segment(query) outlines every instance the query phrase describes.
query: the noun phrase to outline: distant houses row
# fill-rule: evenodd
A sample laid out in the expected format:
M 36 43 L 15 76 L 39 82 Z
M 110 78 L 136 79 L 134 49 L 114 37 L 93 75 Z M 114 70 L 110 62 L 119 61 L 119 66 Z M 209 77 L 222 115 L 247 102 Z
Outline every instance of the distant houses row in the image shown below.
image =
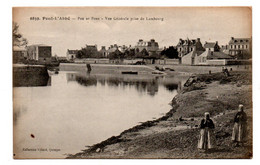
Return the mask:
M 177 49 L 180 61 L 181 64 L 194 65 L 212 65 L 216 64 L 222 60 L 235 59 L 233 58 L 242 59 L 250 59 L 252 54 L 252 39 L 248 38 L 237 38 L 231 37 L 231 40 L 230 40 L 228 45 L 221 46 L 221 48 L 218 44 L 218 41 L 214 42 L 206 42 L 203 46 L 200 40 L 200 38 L 189 40 L 191 39 L 185 39 L 187 40 L 180 39 L 177 45 Z
M 216 64 L 222 60 L 239 59 L 250 59 L 252 54 L 252 38 L 237 38 L 231 37 L 230 41 L 229 41 L 228 45 L 219 46 L 218 41 L 214 42 L 205 42 L 204 45 L 201 43 L 200 38 L 194 39 L 188 39 L 184 40 L 180 38 L 177 46 L 174 46 L 178 54 L 179 63 L 189 65 L 212 65 Z M 147 56 L 151 56 L 154 54 L 161 55 L 161 52 L 167 48 L 161 49 L 159 48 L 159 44 L 153 38 L 149 41 L 145 41 L 140 39 L 134 47 L 128 46 L 130 47 L 124 46 L 126 45 L 121 46 L 115 45 L 117 44 L 112 45 L 106 50 L 104 45 L 99 52 L 101 53 L 103 57 L 107 58 L 111 53 L 116 52 L 125 53 L 125 51 L 129 51 L 140 52 L 144 51 L 148 52 Z M 73 60 L 76 56 L 78 50 L 71 50 L 67 49 L 67 60 Z M 96 45 L 95 47 L 95 51 L 98 51 Z M 87 50 L 89 46 L 87 44 L 86 48 Z
M 239 59 L 250 59 L 252 54 L 252 38 L 237 38 L 231 37 L 228 45 L 224 45 L 220 46 L 217 41 L 215 42 L 207 42 L 207 41 L 203 44 L 201 43 L 200 38 L 194 39 L 180 39 L 176 46 L 168 47 L 171 49 L 170 53 L 176 53 L 177 56 L 172 57 L 178 59 L 180 64 L 193 65 L 212 65 L 216 64 L 222 60 Z M 66 60 L 71 61 L 80 58 L 109 58 L 113 55 L 127 54 L 132 57 L 139 57 L 135 55 L 141 54 L 140 58 L 141 57 L 148 57 L 165 58 L 162 52 L 167 52 L 165 48 L 159 48 L 159 44 L 153 39 L 146 41 L 139 39 L 135 46 L 132 47 L 131 45 L 127 46 L 123 45 L 120 46 L 116 44 L 109 46 L 107 50 L 105 46 L 102 46 L 100 50 L 98 50 L 97 45 L 87 45 L 79 50 L 73 50 L 67 49 L 66 56 Z M 24 49 L 17 47 L 13 47 L 13 58 L 14 62 L 19 60 L 19 58 L 24 58 L 28 60 L 45 61 L 51 61 L 53 57 L 52 54 L 52 47 L 47 45 L 41 44 L 36 45 L 32 45 L 28 46 Z
M 159 53 L 163 50 L 161 49 L 159 49 L 159 44 L 153 39 L 152 39 L 149 41 L 145 41 L 142 39 L 141 38 L 133 48 L 130 44 L 129 46 L 123 45 L 116 45 L 118 44 L 110 45 L 107 50 L 105 46 L 101 46 L 101 48 L 98 52 L 97 45 L 86 45 L 85 49 L 84 47 L 83 49 L 87 52 L 92 52 L 92 54 L 99 54 L 99 57 L 105 58 L 109 58 L 109 56 L 113 53 L 119 54 L 120 53 L 126 53 L 126 50 L 128 53 L 133 52 L 135 53 L 133 54 L 140 52 L 144 50 L 149 54 L 146 55 L 150 56 L 153 54 L 161 54 Z M 77 56 L 80 50 L 73 50 L 67 49 L 67 53 L 66 54 L 67 60 L 73 60 L 78 57 Z

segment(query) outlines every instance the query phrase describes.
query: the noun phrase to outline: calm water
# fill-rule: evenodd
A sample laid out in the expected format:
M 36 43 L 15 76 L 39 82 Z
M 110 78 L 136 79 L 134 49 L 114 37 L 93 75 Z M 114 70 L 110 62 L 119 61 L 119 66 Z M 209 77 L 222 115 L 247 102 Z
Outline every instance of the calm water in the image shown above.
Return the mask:
M 44 87 L 18 87 L 14 88 L 14 146 L 18 146 L 14 150 L 17 158 L 64 158 L 66 153 L 74 154 L 79 152 L 87 146 L 100 142 L 114 135 L 118 135 L 123 131 L 145 121 L 154 119 L 164 115 L 171 107 L 169 103 L 185 80 L 186 78 L 181 79 L 174 77 L 164 77 L 129 75 L 90 75 L 83 73 L 61 72 L 57 75 L 52 75 L 48 85 Z

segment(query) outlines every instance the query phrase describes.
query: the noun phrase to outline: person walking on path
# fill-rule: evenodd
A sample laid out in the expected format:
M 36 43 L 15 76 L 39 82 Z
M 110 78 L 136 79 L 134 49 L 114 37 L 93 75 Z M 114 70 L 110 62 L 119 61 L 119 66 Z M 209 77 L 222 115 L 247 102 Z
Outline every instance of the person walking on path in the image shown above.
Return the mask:
M 244 111 L 243 105 L 241 103 L 238 108 L 238 112 L 235 116 L 234 121 L 234 125 L 232 135 L 232 140 L 235 144 L 235 146 L 239 146 L 239 144 L 240 142 L 243 146 L 244 141 L 245 143 L 247 132 L 247 116 L 245 112 Z
M 200 129 L 200 134 L 198 144 L 198 149 L 204 150 L 206 152 L 210 149 L 212 149 L 214 145 L 215 138 L 214 140 L 214 134 L 213 129 L 214 131 L 215 126 L 213 122 L 210 118 L 210 115 L 207 111 L 205 114 L 205 118 L 201 120 Z

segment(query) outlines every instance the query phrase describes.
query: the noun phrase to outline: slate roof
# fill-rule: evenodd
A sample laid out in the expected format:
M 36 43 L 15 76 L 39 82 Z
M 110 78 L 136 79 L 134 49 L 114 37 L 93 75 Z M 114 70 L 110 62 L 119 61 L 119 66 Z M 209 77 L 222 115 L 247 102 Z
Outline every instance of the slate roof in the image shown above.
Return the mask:
M 75 54 L 79 51 L 77 50 L 69 50 L 68 48 L 68 53 L 71 54 Z
M 114 52 L 118 50 L 119 52 L 118 48 L 114 47 L 109 49 L 108 48 L 107 52 L 110 53 Z
M 195 57 L 196 53 L 198 57 L 200 55 L 204 52 L 206 51 L 191 51 L 193 52 L 188 52 L 190 53 L 183 55 L 186 56 L 191 54 L 191 57 Z
M 185 39 L 187 40 L 180 39 L 177 45 L 177 46 L 184 45 L 195 45 L 196 44 L 196 40 L 194 39 L 189 40 L 191 39 Z
M 30 45 L 27 47 L 34 46 L 45 46 L 52 47 L 50 45 L 42 44 L 32 44 L 34 45 Z
M 229 43 L 230 44 L 245 44 L 250 42 L 252 40 L 249 38 L 234 38 L 230 40 Z
M 227 49 L 226 49 L 219 50 L 225 54 L 229 54 L 229 50 Z
M 198 57 L 200 55 L 205 51 L 193 51 L 192 57 L 195 57 L 196 53 Z
M 204 48 L 214 48 L 216 44 L 215 42 L 208 42 L 204 44 Z
M 234 58 L 232 57 L 231 56 L 219 51 L 217 52 L 215 52 L 209 51 L 207 55 L 207 59 L 230 59 Z

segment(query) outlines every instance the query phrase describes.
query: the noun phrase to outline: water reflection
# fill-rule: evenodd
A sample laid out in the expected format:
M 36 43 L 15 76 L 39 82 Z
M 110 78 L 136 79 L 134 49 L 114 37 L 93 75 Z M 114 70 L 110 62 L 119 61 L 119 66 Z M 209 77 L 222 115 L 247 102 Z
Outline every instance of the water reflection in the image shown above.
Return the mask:
M 15 65 L 13 68 L 13 87 L 31 87 L 46 86 L 50 86 L 51 84 L 51 78 L 48 73 L 47 68 L 40 66 L 35 66 L 19 65 Z
M 179 84 L 166 84 L 164 85 L 167 90 L 172 91 L 178 89 Z
M 14 75 L 13 82 L 13 87 L 34 87 L 47 86 L 51 86 L 51 77 L 46 77 L 31 75 L 25 75 L 23 76 L 19 76 L 21 77 L 15 76 Z
M 86 77 L 76 76 L 76 80 L 80 85 L 89 86 L 96 86 L 97 84 L 97 80 L 93 77 Z
M 99 83 L 101 86 L 118 87 L 126 88 L 129 87 L 134 87 L 138 92 L 142 93 L 146 93 L 152 96 L 156 95 L 157 94 L 159 89 L 159 85 L 161 85 L 165 87 L 169 92 L 173 92 L 175 90 L 180 90 L 181 86 L 181 81 L 173 82 L 172 83 L 171 78 L 160 77 L 152 76 L 149 77 L 132 75 L 108 75 L 110 76 L 104 75 L 95 75 L 79 73 L 68 73 L 66 74 L 67 80 L 67 82 L 75 81 L 79 84 L 86 87 L 91 86 L 97 86 Z
M 64 153 L 69 153 L 73 154 L 77 153 L 87 145 L 92 145 L 113 136 L 119 135 L 124 130 L 132 127 L 142 122 L 160 117 L 171 109 L 169 102 L 177 93 L 178 88 L 183 84 L 185 79 L 181 77 L 167 76 L 162 76 L 158 77 L 149 75 L 115 75 L 76 73 L 60 72 L 59 74 L 51 76 L 51 86 L 37 87 L 24 87 L 14 88 L 14 109 L 14 147 L 14 151 L 16 155 L 25 158 L 64 158 Z M 38 148 L 48 147 L 61 149 L 61 152 L 43 152 L 39 154 L 39 152 L 24 152 L 23 149 L 27 147 Z M 31 134 L 36 135 L 32 141 Z

